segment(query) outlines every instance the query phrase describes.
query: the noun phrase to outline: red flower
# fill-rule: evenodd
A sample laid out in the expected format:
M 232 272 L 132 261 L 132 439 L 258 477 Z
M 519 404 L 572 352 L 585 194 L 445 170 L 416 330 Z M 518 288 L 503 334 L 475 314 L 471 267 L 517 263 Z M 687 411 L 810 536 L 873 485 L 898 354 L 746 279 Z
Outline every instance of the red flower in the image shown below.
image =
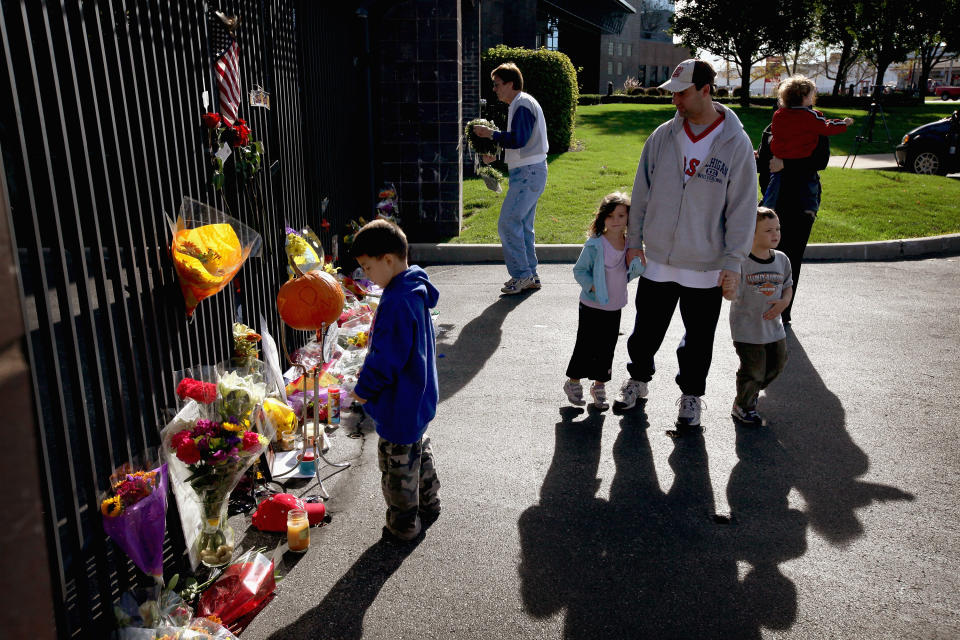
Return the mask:
M 322 219 L 321 224 L 322 229 L 326 231 L 330 229 L 331 224 L 326 218 Z
M 202 115 L 201 118 L 203 125 L 210 129 L 216 129 L 220 124 L 222 119 L 220 113 L 215 113 L 209 112 Z
M 258 434 L 252 431 L 248 431 L 243 434 L 243 449 L 248 451 L 260 447 L 260 440 Z
M 184 441 L 177 447 L 176 454 L 179 459 L 188 465 L 197 463 L 201 460 L 201 455 L 196 443 L 192 439 L 188 439 Z
M 178 448 L 188 440 L 192 440 L 191 433 L 189 430 L 182 430 L 174 435 L 171 439 L 171 444 L 173 448 Z
M 232 129 L 232 138 L 230 142 L 234 147 L 246 146 L 248 144 L 251 131 L 246 125 L 245 121 L 241 119 L 238 119 Z

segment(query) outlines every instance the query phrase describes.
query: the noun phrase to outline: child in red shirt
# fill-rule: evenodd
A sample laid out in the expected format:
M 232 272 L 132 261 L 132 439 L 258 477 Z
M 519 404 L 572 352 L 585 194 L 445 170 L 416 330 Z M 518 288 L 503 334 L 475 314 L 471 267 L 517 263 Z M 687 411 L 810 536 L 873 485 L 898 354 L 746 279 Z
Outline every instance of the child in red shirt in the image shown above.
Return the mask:
M 853 124 L 853 119 L 848 117 L 842 120 L 826 118 L 823 113 L 812 108 L 816 95 L 816 86 L 813 81 L 801 75 L 795 75 L 782 82 L 778 91 L 779 108 L 773 116 L 772 127 L 771 151 L 774 157 L 782 159 L 797 159 L 810 157 L 816 148 L 820 136 L 829 136 L 844 133 L 849 125 Z M 816 172 L 812 172 L 807 180 L 808 188 L 802 195 L 802 201 L 799 208 L 814 218 L 819 208 L 821 191 L 819 177 Z M 764 193 L 763 206 L 775 209 L 779 195 L 782 171 L 771 173 L 770 181 Z

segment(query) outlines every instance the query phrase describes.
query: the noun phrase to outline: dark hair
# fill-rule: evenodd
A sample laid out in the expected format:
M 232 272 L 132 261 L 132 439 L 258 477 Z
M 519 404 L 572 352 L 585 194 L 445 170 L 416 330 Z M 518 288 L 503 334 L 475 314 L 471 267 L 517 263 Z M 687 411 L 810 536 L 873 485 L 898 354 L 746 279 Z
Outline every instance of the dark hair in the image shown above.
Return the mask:
M 630 196 L 622 192 L 614 192 L 605 196 L 594 213 L 594 218 L 590 225 L 589 230 L 590 235 L 598 237 L 602 235 L 605 229 L 605 219 L 620 205 L 624 205 L 629 213 L 631 202 Z
M 406 259 L 408 254 L 408 244 L 404 232 L 395 224 L 383 219 L 376 219 L 366 224 L 355 234 L 350 252 L 353 257 L 367 256 L 373 258 L 380 258 L 387 254 L 393 254 L 402 259 Z
M 507 62 L 500 65 L 493 70 L 490 75 L 491 79 L 498 76 L 503 84 L 512 83 L 514 90 L 522 91 L 524 82 L 522 74 L 518 66 L 512 62 Z
M 801 75 L 794 75 L 782 82 L 778 89 L 778 99 L 781 107 L 787 107 L 802 106 L 803 100 L 806 96 L 811 95 L 816 100 L 816 85 L 813 80 Z
M 715 85 L 716 72 L 710 63 L 699 59 L 695 61 L 692 77 L 696 90 L 701 90 L 704 85 L 711 84 L 711 94 L 716 86 Z
M 758 223 L 765 219 L 777 219 L 778 217 L 776 213 L 773 209 L 767 207 L 759 206 L 757 212 L 757 217 L 756 222 Z

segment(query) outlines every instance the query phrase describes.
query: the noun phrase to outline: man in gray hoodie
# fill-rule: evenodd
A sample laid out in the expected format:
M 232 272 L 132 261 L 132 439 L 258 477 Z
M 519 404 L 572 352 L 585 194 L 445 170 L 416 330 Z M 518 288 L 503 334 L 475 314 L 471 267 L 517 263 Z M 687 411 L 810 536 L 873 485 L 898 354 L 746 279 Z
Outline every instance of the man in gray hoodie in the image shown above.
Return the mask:
M 686 332 L 677 350 L 679 369 L 676 380 L 681 392 L 677 429 L 699 429 L 702 403 L 722 298 L 734 299 L 741 265 L 752 245 L 757 211 L 757 172 L 751 142 L 736 114 L 711 99 L 716 72 L 706 61 L 690 59 L 679 64 L 668 81 L 659 86 L 673 93 L 676 116 L 655 130 L 644 144 L 633 188 L 627 240 L 627 262 L 638 256 L 647 267 L 637 287 L 635 327 L 628 341 L 630 379 L 624 382 L 614 409 L 627 410 L 647 394 L 647 385 L 655 371 L 654 360 L 678 304 Z

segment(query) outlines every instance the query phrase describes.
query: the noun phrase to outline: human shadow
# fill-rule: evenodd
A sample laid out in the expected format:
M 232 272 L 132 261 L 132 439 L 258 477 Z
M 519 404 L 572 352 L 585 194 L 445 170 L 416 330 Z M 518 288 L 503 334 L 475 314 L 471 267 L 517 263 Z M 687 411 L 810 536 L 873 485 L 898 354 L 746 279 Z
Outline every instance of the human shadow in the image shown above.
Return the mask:
M 897 488 L 859 480 L 869 469 L 869 457 L 855 444 L 846 428 L 846 413 L 839 399 L 826 385 L 793 331 L 787 329 L 789 361 L 783 373 L 767 390 L 762 403 L 763 412 L 770 422 L 770 428 L 782 444 L 786 453 L 792 482 L 807 504 L 806 513 L 812 528 L 834 545 L 845 546 L 864 533 L 864 529 L 855 511 L 877 501 L 914 500 L 914 495 Z
M 540 619 L 565 611 L 563 638 L 761 638 L 761 627 L 785 628 L 796 620 L 796 588 L 776 567 L 780 561 L 803 554 L 805 522 L 802 515 L 785 508 L 789 486 L 775 485 L 754 489 L 753 482 L 762 482 L 775 440 L 744 444 L 732 492 L 734 505 L 750 504 L 732 524 L 719 524 L 713 519 L 714 502 L 704 438 L 700 433 L 675 439 L 668 461 L 675 478 L 668 490 L 660 488 L 647 430 L 650 424 L 642 406 L 622 416 L 613 454 L 616 471 L 607 501 L 598 496 L 601 431 L 604 416 L 588 414 L 581 422 L 566 416 L 556 425 L 554 457 L 542 485 L 539 503 L 525 510 L 518 522 L 521 551 L 520 575 L 523 606 L 529 614 Z M 753 568 L 742 581 L 738 576 L 738 561 L 749 562 Z
M 446 332 L 438 338 L 437 353 L 442 356 L 437 363 L 440 386 L 440 402 L 445 401 L 457 393 L 473 379 L 497 349 L 501 341 L 503 322 L 507 315 L 523 302 L 525 295 L 501 297 L 484 309 L 481 313 L 462 327 L 455 341 L 449 343 Z
M 366 612 L 373 603 L 384 585 L 416 547 L 419 542 L 403 545 L 381 540 L 369 547 L 330 589 L 317 606 L 306 612 L 295 621 L 270 635 L 269 640 L 284 640 L 290 638 L 309 638 L 319 640 L 355 640 L 363 637 L 363 620 Z

